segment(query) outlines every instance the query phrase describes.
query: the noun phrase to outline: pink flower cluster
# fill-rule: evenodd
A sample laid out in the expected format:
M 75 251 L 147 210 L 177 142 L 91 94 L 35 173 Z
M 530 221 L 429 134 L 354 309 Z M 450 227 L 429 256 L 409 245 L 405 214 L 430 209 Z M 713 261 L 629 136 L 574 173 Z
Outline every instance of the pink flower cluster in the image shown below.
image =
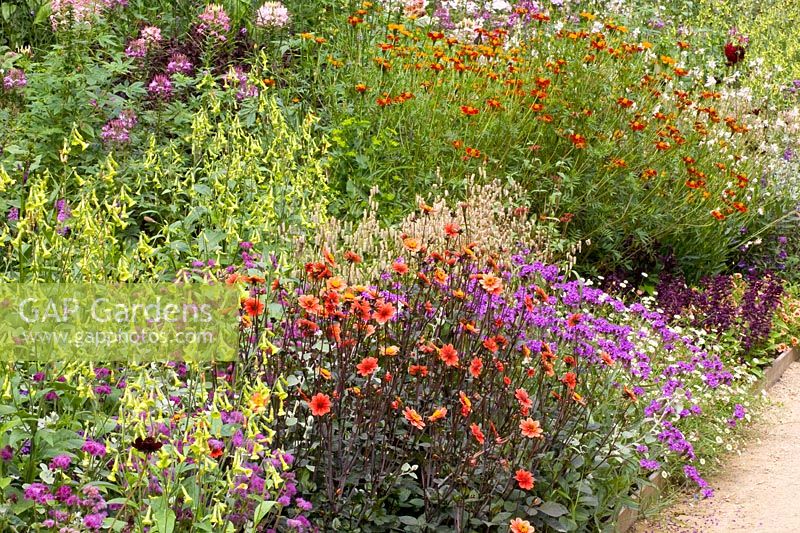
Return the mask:
M 173 90 L 173 86 L 170 77 L 164 74 L 156 74 L 148 86 L 148 91 L 152 97 L 156 98 L 167 99 L 171 97 Z
M 110 9 L 119 6 L 127 6 L 127 0 L 52 0 L 51 5 L 51 12 L 50 19 L 51 25 L 54 31 L 64 30 L 76 25 L 86 24 L 91 25 L 93 19 L 100 15 L 103 10 Z
M 263 4 L 256 12 L 256 25 L 265 28 L 280 28 L 286 26 L 290 21 L 290 15 L 288 9 L 280 2 L 271 1 Z
M 27 79 L 24 70 L 13 68 L 6 72 L 3 78 L 3 87 L 7 90 L 11 90 L 25 87 L 27 84 Z
M 184 74 L 188 74 L 192 71 L 193 65 L 187 56 L 181 53 L 173 53 L 170 57 L 167 67 L 167 73 L 172 74 L 179 73 Z
M 117 119 L 110 120 L 102 129 L 101 136 L 104 142 L 127 143 L 130 139 L 130 131 L 136 124 L 138 120 L 134 110 L 123 110 Z
M 203 35 L 213 37 L 220 41 L 224 42 L 227 38 L 225 34 L 230 30 L 230 18 L 221 5 L 217 4 L 209 4 L 199 16 L 201 22 L 198 26 L 198 31 Z
M 155 26 L 147 26 L 142 29 L 138 38 L 130 41 L 124 53 L 129 57 L 136 58 L 144 58 L 149 50 L 157 46 L 162 41 L 161 29 Z

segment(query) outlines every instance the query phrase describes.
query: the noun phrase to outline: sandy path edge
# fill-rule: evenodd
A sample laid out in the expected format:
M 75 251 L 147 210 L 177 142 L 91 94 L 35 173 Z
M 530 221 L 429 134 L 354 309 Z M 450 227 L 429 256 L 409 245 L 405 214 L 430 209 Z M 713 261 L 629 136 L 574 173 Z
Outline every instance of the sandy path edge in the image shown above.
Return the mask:
M 754 429 L 759 438 L 746 444 L 741 455 L 732 456 L 726 461 L 724 470 L 709 480 L 716 493 L 713 499 L 684 501 L 663 510 L 658 517 L 638 523 L 633 530 L 637 533 L 726 532 L 800 533 L 800 427 L 800 363 L 794 362 L 768 394 L 776 404 L 769 406 Z

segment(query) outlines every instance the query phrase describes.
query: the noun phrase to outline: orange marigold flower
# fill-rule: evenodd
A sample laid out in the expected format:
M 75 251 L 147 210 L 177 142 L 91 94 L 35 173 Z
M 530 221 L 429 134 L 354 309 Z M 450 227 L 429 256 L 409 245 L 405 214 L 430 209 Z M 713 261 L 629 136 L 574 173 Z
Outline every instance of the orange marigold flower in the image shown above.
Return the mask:
M 356 367 L 359 374 L 363 377 L 367 377 L 376 371 L 378 367 L 378 362 L 377 358 L 373 357 L 365 357 Z
M 625 108 L 629 108 L 633 105 L 633 101 L 625 97 L 621 97 L 617 99 L 617 104 L 622 107 Z
M 522 409 L 530 409 L 532 406 L 532 402 L 528 393 L 525 389 L 520 388 L 515 390 L 515 397 L 519 403 Z
M 487 106 L 490 108 L 494 109 L 498 109 L 502 107 L 502 105 L 500 101 L 496 99 L 491 99 L 491 98 L 487 100 Z
M 480 150 L 477 149 L 472 147 L 466 147 L 465 150 L 466 155 L 465 157 L 465 161 L 466 159 L 467 158 L 480 158 L 481 154 Z
M 448 366 L 454 366 L 458 364 L 458 353 L 452 344 L 445 344 L 439 351 L 439 356 L 442 361 Z
M 501 279 L 493 274 L 482 274 L 479 279 L 479 283 L 482 288 L 488 292 L 495 295 L 501 292 L 503 287 Z
M 390 345 L 392 346 L 383 347 L 382 346 L 380 350 L 382 355 L 388 356 L 390 357 L 398 354 L 399 352 L 399 347 L 395 345 Z
M 359 255 L 352 251 L 349 250 L 344 253 L 344 259 L 353 264 L 359 264 L 362 262 L 362 258 Z
M 245 299 L 244 306 L 245 311 L 250 317 L 255 317 L 263 313 L 265 306 L 263 302 L 256 298 L 251 298 Z
M 485 437 L 481 429 L 478 425 L 474 423 L 470 425 L 470 429 L 473 436 L 478 442 L 480 444 L 484 444 L 485 440 Z
M 511 521 L 509 525 L 510 533 L 534 533 L 535 531 L 534 527 L 530 523 L 529 521 L 520 518 L 516 518 Z
M 487 338 L 482 342 L 483 347 L 487 349 L 488 351 L 492 353 L 496 353 L 499 349 L 499 347 L 497 343 L 494 338 Z
M 711 214 L 715 219 L 719 220 L 723 220 L 726 218 L 724 214 L 723 214 L 718 210 L 714 210 L 710 212 L 712 213 Z
M 567 372 L 561 379 L 562 383 L 563 383 L 571 390 L 575 389 L 577 382 L 577 377 L 575 373 L 571 372 Z
M 410 237 L 405 237 L 402 242 L 405 248 L 410 251 L 415 253 L 420 251 L 422 247 L 420 241 L 414 238 Z
M 376 305 L 376 310 L 373 314 L 373 318 L 378 324 L 383 325 L 385 324 L 395 316 L 396 310 L 394 306 L 390 303 L 379 300 Z
M 638 399 L 634 391 L 628 387 L 626 385 L 623 389 L 623 394 L 634 403 L 638 401 Z
M 298 302 L 301 308 L 307 312 L 312 314 L 316 314 L 320 311 L 321 307 L 319 303 L 319 299 L 311 295 L 303 295 L 298 298 Z
M 567 320 L 567 324 L 569 327 L 573 327 L 580 323 L 581 319 L 583 318 L 582 314 L 578 313 L 577 313 L 569 315 Z
M 462 231 L 458 224 L 454 223 L 447 223 L 444 228 L 445 234 L 449 237 L 455 237 L 461 234 Z
M 670 148 L 670 144 L 664 141 L 657 141 L 655 144 L 656 149 L 659 150 L 666 150 Z
M 462 105 L 460 108 L 463 114 L 470 116 L 478 115 L 479 111 L 477 108 L 470 106 L 466 105 Z
M 533 420 L 532 418 L 528 418 L 521 421 L 519 425 L 522 435 L 528 438 L 542 438 L 543 432 L 539 421 Z
M 448 411 L 446 407 L 440 407 L 435 409 L 433 413 L 428 417 L 429 422 L 434 422 L 441 419 L 445 417 Z
M 346 284 L 342 278 L 338 277 L 331 277 L 326 280 L 326 286 L 327 290 L 335 292 L 339 292 L 345 289 Z
M 437 31 L 432 31 L 427 33 L 427 36 L 434 42 L 435 42 L 444 38 L 444 33 Z
M 311 398 L 307 403 L 311 410 L 312 416 L 323 416 L 330 412 L 331 406 L 331 401 L 329 396 L 325 394 L 319 393 Z
M 629 123 L 630 128 L 634 131 L 641 131 L 645 129 L 646 125 L 646 124 L 642 122 L 637 120 L 634 120 Z
M 478 378 L 483 368 L 483 363 L 481 359 L 476 357 L 472 359 L 470 364 L 469 371 L 470 375 L 475 378 Z
M 569 138 L 570 140 L 577 149 L 582 149 L 586 147 L 586 139 L 583 135 L 575 133 L 570 135 Z
M 409 368 L 409 374 L 412 376 L 426 377 L 428 373 L 428 368 L 424 365 L 411 365 Z
M 399 275 L 405 275 L 409 270 L 409 269 L 406 263 L 402 261 L 395 261 L 392 266 L 392 270 Z
M 407 421 L 413 426 L 421 430 L 425 428 L 425 423 L 422 417 L 418 412 L 413 409 L 406 407 L 404 410 L 404 416 Z
M 518 469 L 515 474 L 515 479 L 521 489 L 525 490 L 529 490 L 533 489 L 534 485 L 534 479 L 533 475 L 529 471 L 522 469 Z
M 472 404 L 470 400 L 465 393 L 460 391 L 459 394 L 459 401 L 461 405 L 461 412 L 464 417 L 468 416 L 471 411 Z

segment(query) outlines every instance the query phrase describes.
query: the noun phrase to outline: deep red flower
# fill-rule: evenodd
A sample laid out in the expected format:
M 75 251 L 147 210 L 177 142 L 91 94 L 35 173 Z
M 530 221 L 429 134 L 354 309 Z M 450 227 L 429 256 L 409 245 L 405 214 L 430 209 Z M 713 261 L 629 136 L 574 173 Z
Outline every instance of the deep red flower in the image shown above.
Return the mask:
M 150 453 L 155 452 L 161 449 L 163 445 L 163 443 L 151 436 L 149 436 L 143 439 L 141 437 L 137 437 L 132 444 L 134 448 L 143 453 L 149 454 Z M 221 455 L 221 449 L 220 452 Z
M 724 54 L 727 60 L 728 66 L 732 66 L 743 60 L 745 55 L 745 48 L 740 45 L 736 45 L 730 42 L 727 42 L 724 47 Z

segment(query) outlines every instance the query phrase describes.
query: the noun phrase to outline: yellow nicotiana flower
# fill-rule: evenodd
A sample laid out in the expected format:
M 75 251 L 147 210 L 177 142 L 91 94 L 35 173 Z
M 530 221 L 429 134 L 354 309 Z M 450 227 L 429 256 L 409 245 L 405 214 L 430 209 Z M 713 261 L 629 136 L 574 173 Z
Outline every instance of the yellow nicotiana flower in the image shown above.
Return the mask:
M 11 382 L 7 373 L 4 378 L 2 399 L 6 400 L 10 400 L 13 396 L 11 390 Z
M 224 523 L 223 514 L 226 509 L 226 505 L 221 502 L 215 502 L 212 512 L 211 521 L 210 519 L 212 525 L 220 525 Z
M 158 460 L 156 464 L 157 468 L 162 470 L 166 469 L 170 466 L 171 462 L 171 458 L 169 453 L 163 449 L 159 451 Z M 176 453 L 177 455 L 177 450 Z
M 181 490 L 185 504 L 190 505 L 193 503 L 193 500 L 188 493 L 184 485 L 181 485 Z
M 110 472 L 107 476 L 107 479 L 112 482 L 116 482 L 117 480 L 116 475 L 119 470 L 119 456 L 116 456 Z
M 151 518 L 152 513 L 152 509 L 149 505 L 148 507 L 145 516 L 142 521 L 142 525 L 146 526 L 150 526 L 153 525 L 152 516 Z

